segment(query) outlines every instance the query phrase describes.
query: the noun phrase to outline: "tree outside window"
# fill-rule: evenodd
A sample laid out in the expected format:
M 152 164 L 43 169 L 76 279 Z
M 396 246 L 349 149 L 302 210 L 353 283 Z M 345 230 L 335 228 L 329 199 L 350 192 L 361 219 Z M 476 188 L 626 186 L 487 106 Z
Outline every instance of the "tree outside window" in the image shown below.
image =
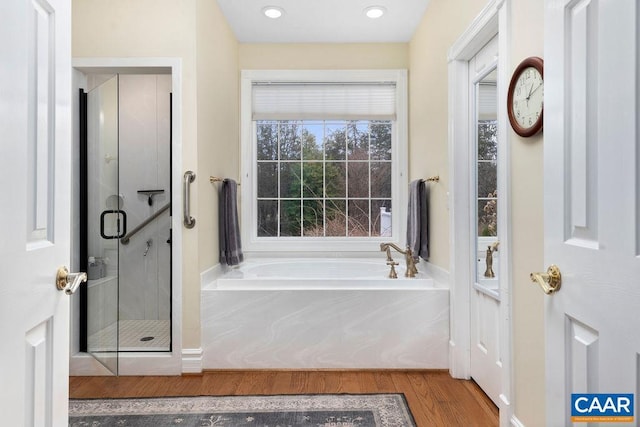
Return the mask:
M 478 236 L 497 236 L 497 136 L 497 120 L 478 120 L 478 150 L 477 173 L 477 182 Z
M 258 237 L 290 236 L 313 237 L 364 237 L 379 236 L 381 232 L 381 212 L 391 212 L 391 121 L 293 121 L 256 121 L 258 206 Z

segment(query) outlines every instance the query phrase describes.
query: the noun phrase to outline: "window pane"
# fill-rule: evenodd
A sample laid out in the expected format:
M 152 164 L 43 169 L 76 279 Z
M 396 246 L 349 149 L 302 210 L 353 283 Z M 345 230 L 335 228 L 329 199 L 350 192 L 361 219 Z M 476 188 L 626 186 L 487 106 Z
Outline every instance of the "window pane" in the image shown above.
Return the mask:
M 326 197 L 346 197 L 346 162 L 328 162 L 326 165 Z
M 258 198 L 267 200 L 259 200 L 259 236 L 357 236 L 361 237 L 378 236 L 391 236 L 392 163 L 391 142 L 392 123 L 388 121 L 300 121 L 258 122 L 259 159 L 257 163 Z M 489 173 L 484 182 L 490 182 L 492 169 L 495 188 L 495 164 L 481 165 L 479 173 Z
M 348 160 L 369 160 L 369 146 L 368 121 L 351 121 L 347 123 L 348 153 Z
M 258 162 L 257 171 L 258 198 L 274 198 L 278 196 L 277 191 L 277 163 L 273 162 Z
M 371 232 L 372 236 L 392 237 L 392 229 L 391 200 L 371 200 L 371 209 L 372 227 Z
M 488 195 L 497 190 L 497 167 L 496 163 L 492 162 L 478 162 L 478 175 L 477 180 L 478 184 L 477 195 L 479 198 L 486 197 L 496 197 Z
M 299 198 L 301 189 L 301 162 L 289 162 L 280 164 L 280 198 Z
M 371 197 L 382 198 L 391 198 L 391 163 L 387 162 L 384 163 L 380 162 L 373 162 L 371 165 Z
M 292 121 L 282 121 L 280 125 L 280 160 L 297 160 L 301 159 L 301 129 L 302 127 L 300 122 Z
M 369 197 L 369 164 L 366 162 L 358 163 L 348 162 L 348 198 L 354 198 Z
M 305 200 L 303 203 L 303 236 L 313 236 L 320 237 L 324 235 L 324 210 L 322 200 Z
M 275 200 L 258 200 L 258 216 L 257 220 L 258 224 L 258 236 L 263 237 L 273 237 L 277 236 L 278 220 L 278 202 Z
M 332 199 L 330 200 L 326 200 L 326 236 L 346 236 L 346 200 L 338 200 Z
M 391 160 L 391 129 L 392 127 L 390 122 L 372 122 L 370 127 L 371 159 L 374 160 Z
M 478 200 L 478 236 L 497 236 L 497 199 L 492 199 L 488 200 Z
M 302 132 L 303 154 L 303 160 L 322 160 L 323 156 L 324 122 L 304 122 L 304 126 Z
M 346 160 L 346 124 L 343 122 L 327 122 L 325 125 L 326 140 L 325 141 L 325 160 Z
M 303 162 L 303 197 L 308 198 L 323 198 L 323 164 L 316 162 Z
M 257 122 L 257 160 L 277 160 L 278 127 L 277 122 Z
M 369 210 L 369 200 L 350 200 L 348 204 L 348 212 L 349 236 L 369 236 L 369 223 L 370 219 Z
M 280 213 L 281 217 L 280 224 L 280 236 L 301 236 L 301 227 L 300 214 L 301 200 L 286 200 L 280 202 Z
M 497 121 L 478 121 L 478 160 L 497 160 Z

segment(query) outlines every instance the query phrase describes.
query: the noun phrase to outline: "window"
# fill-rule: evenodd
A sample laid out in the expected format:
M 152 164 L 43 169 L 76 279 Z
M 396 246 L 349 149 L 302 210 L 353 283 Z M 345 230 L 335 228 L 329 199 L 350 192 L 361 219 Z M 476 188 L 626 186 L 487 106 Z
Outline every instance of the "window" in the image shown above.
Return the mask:
M 379 241 L 404 241 L 406 192 L 406 71 L 360 72 L 294 71 L 243 71 L 242 104 L 243 175 L 242 200 L 243 245 L 246 250 L 375 250 Z
M 497 115 L 497 93 L 494 72 L 478 84 L 478 92 L 477 143 L 477 167 L 476 171 L 477 181 L 477 203 L 478 214 L 477 236 L 482 237 L 497 236 L 497 157 L 498 137 L 497 132 L 498 128 Z
M 316 237 L 375 236 L 391 236 L 391 222 L 386 220 L 392 210 L 391 189 L 391 121 L 284 121 L 256 121 L 257 159 L 257 233 L 259 237 L 298 236 Z

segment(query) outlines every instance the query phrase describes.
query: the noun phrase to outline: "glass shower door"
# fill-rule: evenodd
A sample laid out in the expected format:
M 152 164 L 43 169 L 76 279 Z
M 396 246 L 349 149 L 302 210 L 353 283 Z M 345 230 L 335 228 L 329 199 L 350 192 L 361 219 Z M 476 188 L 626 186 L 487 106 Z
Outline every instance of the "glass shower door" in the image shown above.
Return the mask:
M 113 374 L 117 375 L 118 371 L 119 311 L 118 307 L 119 291 L 119 240 L 127 233 L 127 220 L 123 198 L 119 191 L 119 164 L 118 75 L 112 76 L 95 76 L 101 82 L 87 94 L 87 138 L 87 267 L 88 279 L 86 312 L 87 310 L 87 352 L 91 354 Z

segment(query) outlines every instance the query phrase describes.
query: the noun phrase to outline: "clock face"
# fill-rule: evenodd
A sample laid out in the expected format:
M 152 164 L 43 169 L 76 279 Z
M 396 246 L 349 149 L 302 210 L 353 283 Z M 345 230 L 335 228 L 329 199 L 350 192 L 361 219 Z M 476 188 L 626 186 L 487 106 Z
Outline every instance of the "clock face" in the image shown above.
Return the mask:
M 513 90 L 511 110 L 513 116 L 518 126 L 524 130 L 530 129 L 536 126 L 542 114 L 544 93 L 543 92 L 543 78 L 540 72 L 535 68 L 530 66 L 523 69 L 517 78 Z

